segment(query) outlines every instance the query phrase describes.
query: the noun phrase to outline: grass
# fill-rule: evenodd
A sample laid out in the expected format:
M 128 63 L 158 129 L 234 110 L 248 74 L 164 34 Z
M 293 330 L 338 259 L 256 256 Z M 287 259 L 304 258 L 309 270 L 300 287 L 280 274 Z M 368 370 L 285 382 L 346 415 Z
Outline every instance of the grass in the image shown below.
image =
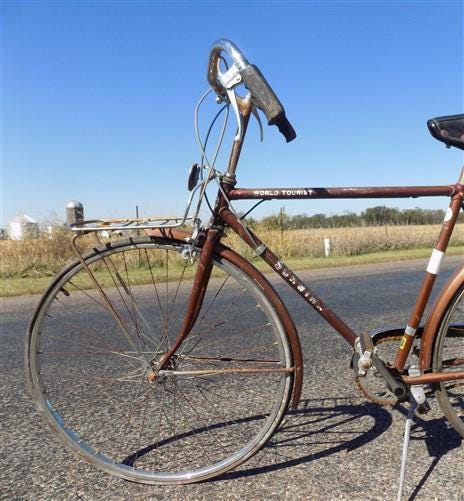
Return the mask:
M 434 241 L 438 234 L 438 227 L 434 225 L 407 226 L 290 230 L 282 232 L 278 230 L 265 231 L 259 227 L 255 230 L 266 243 L 294 270 L 311 269 L 372 263 L 380 263 L 411 259 L 426 258 L 430 255 Z M 69 232 L 58 231 L 52 239 L 44 238 L 28 241 L 0 241 L 0 296 L 9 296 L 40 293 L 45 289 L 55 274 L 67 263 L 77 258 L 71 246 Z M 224 243 L 238 250 L 263 272 L 270 268 L 234 235 L 226 236 Z M 450 255 L 464 255 L 464 225 L 457 225 L 448 251 Z M 330 238 L 332 245 L 332 256 L 328 258 L 324 257 L 324 238 Z M 147 270 L 140 269 L 135 276 L 136 283 L 147 283 Z M 95 245 L 95 241 L 89 237 L 85 237 L 84 246 L 89 248 Z M 90 282 L 84 286 L 92 287 Z

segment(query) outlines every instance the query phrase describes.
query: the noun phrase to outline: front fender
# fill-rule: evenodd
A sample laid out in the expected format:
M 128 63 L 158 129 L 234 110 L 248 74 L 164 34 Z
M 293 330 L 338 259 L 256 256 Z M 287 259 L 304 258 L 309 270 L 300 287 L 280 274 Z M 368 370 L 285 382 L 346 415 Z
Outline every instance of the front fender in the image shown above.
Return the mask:
M 234 250 L 222 244 L 217 244 L 215 248 L 215 253 L 220 256 L 223 257 L 247 273 L 263 290 L 282 321 L 291 345 L 294 368 L 294 377 L 292 395 L 292 407 L 296 410 L 301 396 L 303 377 L 303 363 L 302 352 L 299 337 L 294 323 L 282 301 L 271 284 L 253 265 Z M 173 239 L 179 241 L 187 241 L 191 236 L 191 232 L 174 228 L 167 228 L 165 229 L 155 229 L 147 232 L 148 236 L 167 238 Z M 200 241 L 199 246 L 203 244 Z
M 294 368 L 294 377 L 292 397 L 292 406 L 295 410 L 298 405 L 301 395 L 303 375 L 303 361 L 301 347 L 299 337 L 295 325 L 286 308 L 275 290 L 266 278 L 247 260 L 233 250 L 221 244 L 217 245 L 217 253 L 226 258 L 231 262 L 246 272 L 262 288 L 281 319 L 289 339 L 292 351 Z
M 149 236 L 157 237 L 168 238 L 181 241 L 185 241 L 191 237 L 192 232 L 175 228 L 156 228 L 151 230 L 147 230 L 146 233 Z

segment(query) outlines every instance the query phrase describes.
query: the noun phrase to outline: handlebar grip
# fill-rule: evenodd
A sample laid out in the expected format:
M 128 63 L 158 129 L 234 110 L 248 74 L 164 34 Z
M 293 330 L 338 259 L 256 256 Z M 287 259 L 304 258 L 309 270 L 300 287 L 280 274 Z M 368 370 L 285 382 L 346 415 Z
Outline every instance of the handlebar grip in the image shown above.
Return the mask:
M 286 142 L 289 142 L 296 138 L 296 133 L 293 127 L 287 118 L 285 116 L 279 120 L 276 124 L 279 130 L 284 136 L 286 140 Z
M 257 66 L 253 65 L 248 65 L 240 71 L 245 86 L 250 92 L 257 107 L 263 111 L 268 121 L 268 125 L 276 125 L 284 136 L 288 143 L 297 137 L 295 131 L 286 117 L 283 106 Z

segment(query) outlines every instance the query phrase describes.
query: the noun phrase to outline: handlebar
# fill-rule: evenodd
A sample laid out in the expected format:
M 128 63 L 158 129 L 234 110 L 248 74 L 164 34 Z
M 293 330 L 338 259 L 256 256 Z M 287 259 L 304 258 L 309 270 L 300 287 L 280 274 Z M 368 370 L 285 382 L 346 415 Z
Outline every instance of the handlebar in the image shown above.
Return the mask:
M 211 86 L 219 96 L 224 97 L 225 95 L 225 90 L 218 80 L 219 65 L 221 52 L 226 52 L 234 63 L 240 72 L 250 64 L 243 54 L 234 43 L 226 39 L 218 39 L 213 45 L 210 52 L 207 76 L 209 82 Z
M 218 96 L 224 99 L 227 94 L 222 77 L 226 75 L 219 72 L 219 67 L 221 52 L 226 52 L 233 62 L 233 67 L 228 71 L 232 70 L 232 77 L 229 83 L 231 87 L 243 82 L 245 86 L 249 91 L 254 104 L 264 113 L 268 121 L 268 125 L 276 125 L 285 138 L 288 143 L 296 138 L 296 134 L 291 124 L 286 117 L 285 111 L 283 106 L 267 81 L 257 66 L 251 65 L 243 54 L 234 43 L 226 39 L 220 39 L 214 43 L 210 53 L 207 76 L 209 83 Z

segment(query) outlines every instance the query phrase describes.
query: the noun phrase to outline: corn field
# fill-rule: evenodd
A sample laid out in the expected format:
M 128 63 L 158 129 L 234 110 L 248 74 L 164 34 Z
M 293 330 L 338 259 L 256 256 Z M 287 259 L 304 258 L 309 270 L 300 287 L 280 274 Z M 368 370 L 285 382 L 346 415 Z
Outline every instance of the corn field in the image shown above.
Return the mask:
M 258 227 L 256 232 L 265 243 L 283 258 L 324 257 L 324 239 L 330 239 L 331 245 L 331 255 L 336 256 L 352 256 L 388 250 L 427 248 L 431 249 L 439 233 L 440 225 L 418 225 L 374 227 L 326 228 L 295 230 L 262 230 Z M 244 245 L 235 234 L 226 239 L 228 245 L 249 256 L 253 254 L 245 244 Z M 455 246 L 464 245 L 464 224 L 456 225 L 450 244 Z
M 284 259 L 316 257 L 324 256 L 324 238 L 330 239 L 332 256 L 351 256 L 388 250 L 420 248 L 432 248 L 440 227 L 436 225 L 365 227 L 300 230 L 267 230 L 258 225 L 254 230 L 266 244 Z M 66 231 L 56 231 L 51 238 L 45 236 L 35 240 L 15 241 L 0 241 L 0 278 L 25 277 L 33 278 L 50 276 L 54 274 L 67 263 L 77 257 L 71 245 L 71 234 Z M 253 252 L 233 234 L 229 234 L 223 242 L 249 257 L 254 256 Z M 458 224 L 450 244 L 456 246 L 464 245 L 464 224 Z M 84 238 L 84 246 L 89 247 L 97 244 L 91 236 Z

